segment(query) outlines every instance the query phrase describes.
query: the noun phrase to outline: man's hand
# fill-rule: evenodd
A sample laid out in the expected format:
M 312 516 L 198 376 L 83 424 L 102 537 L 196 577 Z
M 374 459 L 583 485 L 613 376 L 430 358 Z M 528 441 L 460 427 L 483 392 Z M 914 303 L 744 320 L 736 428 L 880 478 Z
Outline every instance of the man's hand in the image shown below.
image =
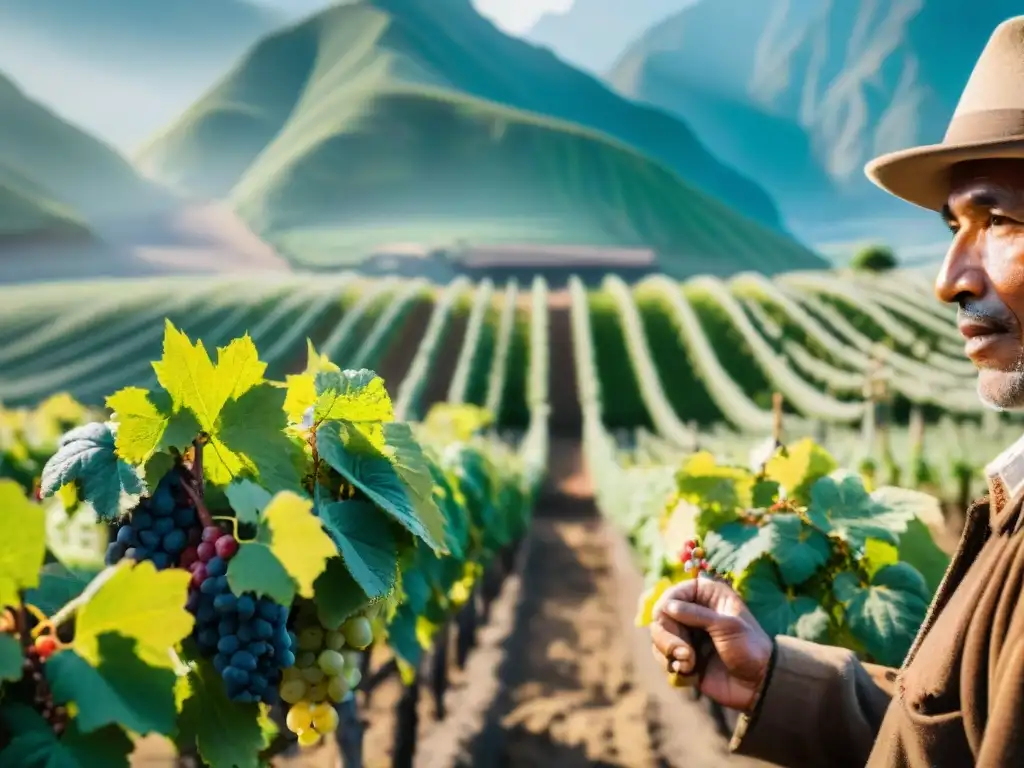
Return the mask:
M 772 651 L 772 640 L 759 625 L 742 600 L 730 586 L 718 580 L 699 578 L 680 583 L 665 592 L 656 605 L 651 630 L 654 654 L 668 671 L 688 675 L 693 673 L 697 660 L 688 628 L 703 630 L 707 633 L 714 647 L 714 653 L 708 660 L 699 690 L 722 706 L 745 712 L 750 711 L 767 673 Z

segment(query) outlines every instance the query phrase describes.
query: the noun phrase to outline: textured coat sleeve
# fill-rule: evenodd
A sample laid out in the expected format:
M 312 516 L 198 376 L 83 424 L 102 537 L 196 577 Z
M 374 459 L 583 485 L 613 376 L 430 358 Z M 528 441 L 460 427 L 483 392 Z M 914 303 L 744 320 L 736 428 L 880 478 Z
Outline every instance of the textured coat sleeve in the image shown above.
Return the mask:
M 775 662 L 769 680 L 754 715 L 740 717 L 730 745 L 733 752 L 791 768 L 831 765 L 837 768 L 863 768 L 867 761 L 892 695 L 895 670 L 861 663 L 849 650 L 816 644 L 780 635 L 776 640 Z

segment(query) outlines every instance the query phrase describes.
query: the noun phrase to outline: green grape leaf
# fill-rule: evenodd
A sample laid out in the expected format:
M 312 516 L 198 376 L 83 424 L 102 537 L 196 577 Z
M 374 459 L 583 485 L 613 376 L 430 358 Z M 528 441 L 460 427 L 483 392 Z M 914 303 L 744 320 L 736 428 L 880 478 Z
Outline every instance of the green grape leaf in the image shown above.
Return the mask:
M 107 570 L 90 588 L 96 590 L 76 614 L 74 649 L 80 657 L 97 668 L 102 662 L 100 640 L 103 635 L 112 632 L 136 641 L 135 654 L 151 667 L 173 669 L 173 662 L 168 650 L 175 646 L 191 633 L 195 620 L 185 607 L 190 573 L 176 569 L 160 571 L 149 561 L 135 564 L 125 559 L 117 566 Z
M 315 389 L 317 397 L 314 407 L 314 423 L 317 427 L 325 421 L 341 421 L 358 432 L 377 452 L 384 453 L 385 445 L 383 423 L 392 421 L 394 417 L 392 402 L 381 377 L 366 368 L 361 370 L 327 371 L 318 372 L 315 377 Z
M 314 583 L 314 600 L 317 606 L 319 615 L 325 626 L 336 627 L 370 603 L 371 599 L 363 590 L 339 557 L 334 557 L 328 560 L 324 571 Z
M 4 705 L 0 712 L 0 717 L 13 736 L 8 747 L 0 753 L 0 765 L 24 768 L 128 768 L 133 745 L 122 729 L 111 726 L 89 734 L 82 733 L 75 719 L 70 720 L 63 735 L 59 739 L 42 716 L 26 705 L 14 703 Z
M 827 476 L 816 481 L 811 489 L 811 503 L 808 509 L 808 516 L 812 523 L 823 532 L 836 535 L 858 548 L 862 548 L 868 538 L 874 538 L 894 545 L 898 544 L 898 534 L 906 530 L 907 524 L 914 514 L 905 507 L 889 507 L 872 499 L 864 487 L 862 479 L 853 473 L 841 476 Z
M 45 513 L 41 506 L 30 501 L 15 480 L 0 480 L 0 529 L 3 533 L 0 537 L 0 607 L 20 604 L 19 591 L 36 587 L 39 583 L 39 574 L 46 552 L 46 534 Z
M 403 571 L 401 584 L 405 599 L 404 605 L 417 614 L 422 614 L 426 609 L 432 595 L 432 591 L 417 557 L 417 566 Z
M 136 502 L 144 490 L 142 481 L 133 467 L 118 457 L 115 448 L 116 424 L 96 422 L 84 425 L 68 432 L 62 437 L 57 451 L 43 467 L 41 478 L 41 492 L 44 497 L 52 495 L 65 485 L 76 481 L 81 485 L 83 499 L 91 504 L 102 520 L 114 520 L 121 514 L 122 502 L 126 507 Z
M 823 448 L 808 438 L 780 449 L 765 465 L 765 479 L 777 482 L 785 491 L 787 498 L 803 505 L 807 505 L 812 486 L 820 479 L 835 471 L 838 465 L 833 457 Z
M 779 500 L 781 487 L 778 482 L 771 480 L 762 480 L 755 483 L 752 490 L 752 506 L 756 508 L 763 509 L 771 507 Z
M 168 735 L 175 731 L 177 713 L 173 691 L 176 677 L 172 669 L 151 667 L 134 654 L 136 642 L 112 632 L 98 637 L 100 663 L 95 667 L 71 649 L 60 651 L 47 660 L 44 670 L 55 700 L 60 703 L 74 702 L 79 710 L 77 718 L 79 728 L 84 733 L 90 733 L 109 725 L 118 725 L 142 735 L 153 733 Z
M 739 512 L 752 503 L 752 491 L 755 480 L 751 472 L 745 468 L 719 465 L 713 455 L 707 452 L 700 452 L 687 459 L 677 474 L 677 489 L 680 499 L 694 504 L 702 510 L 697 520 L 697 531 L 701 536 L 737 519 Z
M 909 564 L 900 562 L 877 570 L 869 585 L 862 584 L 856 574 L 846 571 L 839 573 L 833 583 L 833 595 L 844 605 L 846 620 L 852 634 L 879 663 L 890 666 L 900 666 L 925 617 L 930 597 L 924 578 Z
M 0 634 L 0 681 L 6 680 L 14 683 L 22 678 L 22 667 L 24 658 L 19 640 L 13 634 Z
M 227 574 L 229 585 L 237 596 L 251 590 L 258 595 L 267 595 L 283 605 L 290 605 L 296 593 L 308 598 L 313 596 L 313 584 L 324 570 L 328 559 L 338 554 L 338 550 L 313 512 L 312 502 L 286 490 L 274 497 L 263 512 L 255 540 L 242 543 L 237 554 L 231 559 Z
M 258 524 L 260 515 L 272 499 L 272 494 L 264 488 L 247 478 L 235 481 L 228 485 L 225 491 L 227 499 L 239 522 L 253 525 Z
M 259 753 L 266 743 L 259 716 L 259 704 L 234 702 L 228 699 L 222 677 L 208 660 L 190 661 L 188 674 L 178 678 L 175 692 L 180 712 L 179 722 L 180 730 L 176 740 L 181 745 L 196 745 L 203 760 L 211 768 L 260 768 Z
M 297 446 L 284 432 L 287 422 L 283 407 L 284 391 L 269 384 L 261 384 L 250 388 L 237 399 L 232 399 L 224 405 L 215 431 L 210 432 L 211 440 L 204 455 L 204 472 L 211 482 L 218 485 L 226 485 L 241 476 L 248 475 L 272 492 L 299 490 L 302 455 Z
M 372 598 L 385 595 L 394 587 L 397 576 L 398 550 L 393 521 L 369 502 L 354 500 L 326 504 L 319 512 L 324 526 L 336 544 L 346 566 L 365 593 Z
M 778 514 L 772 516 L 769 522 L 761 528 L 759 538 L 767 540 L 767 551 L 775 559 L 785 584 L 790 586 L 802 583 L 815 574 L 828 560 L 831 554 L 831 546 L 827 536 L 804 522 L 795 514 Z
M 703 541 L 711 566 L 720 571 L 737 575 L 745 571 L 752 563 L 768 553 L 771 543 L 770 539 L 762 534 L 762 529 L 757 526 L 734 522 L 722 526 L 719 530 L 708 532 Z
M 417 635 L 418 613 L 406 605 L 400 605 L 388 627 L 388 644 L 395 654 L 410 667 L 414 669 L 418 668 L 424 652 Z
M 444 535 L 444 519 L 433 500 L 433 481 L 421 450 L 417 453 L 407 444 L 403 444 L 400 451 L 396 449 L 395 463 L 385 457 L 350 451 L 343 428 L 338 422 L 326 422 L 317 431 L 317 448 L 322 458 L 337 472 L 367 495 L 375 505 L 386 512 L 414 535 L 436 548 L 442 548 Z M 386 436 L 391 440 L 390 428 L 397 424 L 386 424 Z M 424 488 L 429 482 L 428 501 L 423 499 Z M 399 461 L 403 459 L 407 462 L 400 470 Z M 410 481 L 417 483 L 415 488 L 409 486 Z
M 930 594 L 934 594 L 948 569 L 950 558 L 935 542 L 930 529 L 921 519 L 913 518 L 908 522 L 906 531 L 901 535 L 898 551 L 899 559 L 911 565 L 921 573 L 925 580 Z
M 745 601 L 758 622 L 769 636 L 782 635 L 793 636 L 814 642 L 824 642 L 828 636 L 830 628 L 828 613 L 820 603 L 812 597 L 802 595 L 790 596 L 779 580 L 773 565 L 769 561 L 763 560 L 755 564 L 743 582 L 742 591 Z
M 82 593 L 96 573 L 69 568 L 59 561 L 44 564 L 39 573 L 40 579 L 37 587 L 26 592 L 25 601 L 35 606 L 48 616 L 54 614 L 67 603 L 77 597 Z
M 880 569 L 896 563 L 900 560 L 898 547 L 888 542 L 870 538 L 866 540 L 860 564 L 865 568 L 870 578 Z
M 435 485 L 430 460 L 415 437 L 409 424 L 402 422 L 391 422 L 384 425 L 384 432 L 388 446 L 391 450 L 394 468 L 409 491 L 416 514 L 427 535 L 423 539 L 437 554 L 447 554 L 444 544 L 446 536 L 446 521 L 436 503 L 434 492 Z

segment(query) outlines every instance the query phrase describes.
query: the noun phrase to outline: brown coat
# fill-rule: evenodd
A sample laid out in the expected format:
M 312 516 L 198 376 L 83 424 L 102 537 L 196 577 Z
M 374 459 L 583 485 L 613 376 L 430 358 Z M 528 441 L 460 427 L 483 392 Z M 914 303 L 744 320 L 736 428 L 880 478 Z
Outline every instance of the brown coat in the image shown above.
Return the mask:
M 735 752 L 793 768 L 824 766 L 843 768 L 953 768 L 976 765 L 982 768 L 1024 767 L 1024 601 L 1019 600 L 1024 582 L 1024 519 L 1021 510 L 1022 492 L 1008 500 L 998 480 L 990 482 L 990 495 L 969 509 L 963 536 L 919 634 L 900 671 L 860 663 L 852 652 L 785 637 L 777 638 L 776 661 L 762 699 L 753 717 L 741 717 L 730 746 Z

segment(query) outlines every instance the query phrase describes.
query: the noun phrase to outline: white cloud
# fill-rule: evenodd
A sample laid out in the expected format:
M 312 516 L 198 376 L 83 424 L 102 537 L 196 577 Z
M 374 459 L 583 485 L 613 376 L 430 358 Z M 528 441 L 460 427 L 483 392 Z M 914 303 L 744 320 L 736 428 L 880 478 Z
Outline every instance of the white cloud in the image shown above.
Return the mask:
M 570 9 L 574 0 L 473 0 L 474 5 L 481 14 L 488 17 L 507 32 L 511 34 L 522 34 L 528 31 L 543 14 L 550 12 L 562 13 Z

